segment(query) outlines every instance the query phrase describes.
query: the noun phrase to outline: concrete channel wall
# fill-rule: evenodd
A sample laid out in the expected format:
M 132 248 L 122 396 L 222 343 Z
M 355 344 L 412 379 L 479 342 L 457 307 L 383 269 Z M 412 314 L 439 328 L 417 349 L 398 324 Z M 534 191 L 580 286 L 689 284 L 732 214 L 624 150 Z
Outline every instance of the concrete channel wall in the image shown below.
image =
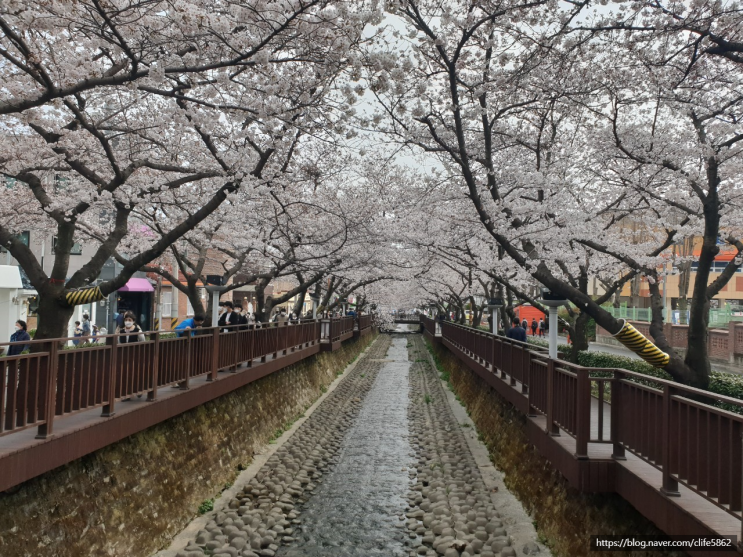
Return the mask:
M 304 412 L 377 335 L 371 334 L 344 343 L 338 350 L 317 354 L 221 397 L 25 483 L 14 494 L 0 494 L 0 554 L 4 557 L 37 556 L 78 557 L 88 555 L 145 556 L 165 546 L 197 513 L 199 506 L 225 489 L 271 439 L 277 436 Z
M 621 497 L 611 494 L 592 494 L 582 493 L 570 487 L 567 480 L 530 444 L 526 430 L 526 418 L 474 372 L 446 348 L 439 344 L 429 344 L 440 368 L 455 394 L 466 408 L 489 452 L 494 465 L 504 473 L 506 486 L 519 500 L 533 519 L 542 543 L 548 545 L 555 556 L 574 557 L 589 555 L 588 541 L 591 534 L 632 535 L 663 535 L 660 531 Z M 632 555 L 667 557 L 668 553 L 641 552 Z

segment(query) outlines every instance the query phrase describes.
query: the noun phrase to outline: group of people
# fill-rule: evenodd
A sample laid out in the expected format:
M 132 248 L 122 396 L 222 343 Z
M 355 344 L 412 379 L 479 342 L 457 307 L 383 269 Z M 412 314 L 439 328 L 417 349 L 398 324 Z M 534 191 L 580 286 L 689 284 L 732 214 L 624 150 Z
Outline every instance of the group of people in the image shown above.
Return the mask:
M 527 340 L 527 332 L 530 327 L 533 336 L 544 336 L 548 329 L 548 324 L 544 319 L 540 319 L 538 323 L 535 318 L 533 318 L 530 326 L 526 318 L 520 321 L 518 317 L 514 317 L 512 321 L 512 326 L 507 333 L 506 336 L 515 340 L 526 342 Z
M 87 339 L 92 338 L 94 343 L 96 341 L 96 337 L 100 334 L 100 330 L 98 326 L 90 323 L 90 318 L 88 314 L 82 314 L 83 322 L 75 321 L 75 326 L 73 335 L 76 339 L 72 341 L 73 345 L 77 346 L 81 343 L 89 342 Z
M 234 304 L 230 301 L 220 302 L 217 326 L 222 328 L 222 332 L 241 330 L 244 326 L 253 325 L 260 328 L 261 322 L 256 313 L 251 313 L 240 304 Z M 175 331 L 179 337 L 184 336 L 188 330 L 192 336 L 196 334 L 196 330 L 202 327 L 205 321 L 204 315 L 198 314 L 190 318 L 185 320 L 175 327 Z M 281 324 L 296 322 L 298 317 L 293 313 L 289 314 L 283 309 L 276 313 L 271 321 Z
M 530 328 L 532 332 L 532 336 L 545 336 L 545 334 L 548 330 L 548 323 L 542 318 L 537 322 L 536 318 L 532 318 L 532 323 L 531 321 L 530 327 L 527 319 L 523 319 L 519 325 L 526 331 Z

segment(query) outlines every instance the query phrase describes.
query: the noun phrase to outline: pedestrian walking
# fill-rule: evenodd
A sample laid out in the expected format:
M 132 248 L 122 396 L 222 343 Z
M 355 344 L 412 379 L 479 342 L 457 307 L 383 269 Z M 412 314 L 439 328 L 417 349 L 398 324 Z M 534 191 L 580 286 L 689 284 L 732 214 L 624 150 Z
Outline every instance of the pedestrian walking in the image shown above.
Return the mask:
M 226 327 L 240 324 L 239 323 L 239 318 L 238 314 L 234 312 L 234 307 L 233 302 L 227 301 L 223 303 L 224 313 L 220 317 L 218 323 L 218 327 Z M 236 331 L 236 328 L 227 328 L 223 329 L 223 333 L 224 332 Z
M 539 336 L 542 337 L 544 336 L 545 324 L 544 319 L 540 319 L 538 327 Z
M 507 337 L 518 341 L 525 342 L 527 341 L 525 328 L 523 327 L 523 323 L 520 323 L 518 318 L 513 318 L 512 322 L 512 326 L 507 333 Z M 526 321 L 524 319 L 524 324 Z
M 124 312 L 117 312 L 114 321 L 115 327 L 123 327 L 124 323 Z
M 83 315 L 83 320 L 81 325 L 82 331 L 81 339 L 84 340 L 91 336 L 92 329 L 89 316 L 86 312 Z
M 75 327 L 73 332 L 73 336 L 77 339 L 72 341 L 72 342 L 74 346 L 78 346 L 80 343 L 80 337 L 82 337 L 83 333 L 80 321 L 75 321 Z
M 248 323 L 248 317 L 246 312 L 241 304 L 235 304 L 235 311 L 238 315 L 238 324 L 240 325 L 239 330 L 246 330 Z
M 525 317 L 521 322 L 520 325 L 520 326 L 524 329 L 525 333 L 528 328 L 528 322 Z
M 18 320 L 15 324 L 15 332 L 10 335 L 10 342 L 17 342 L 30 341 L 31 338 L 27 331 L 27 326 L 26 322 L 22 320 Z M 9 356 L 13 356 L 18 355 L 30 349 L 30 345 L 26 344 L 15 344 L 9 346 L 7 354 Z
M 535 318 L 533 318 L 531 324 L 532 336 L 536 336 L 537 334 L 538 323 L 537 322 Z
M 282 308 L 281 312 L 279 313 L 277 317 L 277 321 L 279 325 L 283 325 L 287 323 L 287 316 L 284 309 Z
M 124 326 L 120 328 L 117 328 L 116 332 L 119 336 L 119 343 L 122 344 L 141 342 L 145 342 L 145 337 L 140 327 L 136 323 L 134 314 L 131 312 L 126 312 L 124 315 Z

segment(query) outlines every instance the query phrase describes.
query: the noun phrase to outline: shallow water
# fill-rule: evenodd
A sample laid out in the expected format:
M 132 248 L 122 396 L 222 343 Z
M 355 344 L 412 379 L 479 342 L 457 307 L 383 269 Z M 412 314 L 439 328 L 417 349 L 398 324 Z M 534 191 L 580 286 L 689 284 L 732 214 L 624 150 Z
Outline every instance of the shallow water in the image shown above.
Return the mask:
M 357 420 L 347 434 L 338 455 L 336 463 L 301 511 L 302 525 L 294 532 L 295 542 L 278 550 L 277 557 L 355 557 L 380 556 L 391 557 L 408 555 L 403 545 L 407 532 L 399 518 L 405 513 L 407 492 L 410 484 L 408 468 L 411 462 L 408 434 L 408 375 L 410 366 L 406 338 L 394 338 L 374 385 L 365 399 Z

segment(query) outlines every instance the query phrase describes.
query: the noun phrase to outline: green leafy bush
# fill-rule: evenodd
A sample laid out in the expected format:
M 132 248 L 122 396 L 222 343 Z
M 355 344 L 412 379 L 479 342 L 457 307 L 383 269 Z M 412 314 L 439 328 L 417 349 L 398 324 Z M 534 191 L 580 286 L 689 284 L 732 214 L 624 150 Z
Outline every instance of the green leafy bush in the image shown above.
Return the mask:
M 549 347 L 549 342 L 540 338 L 527 337 L 527 342 L 532 345 L 547 348 Z M 570 354 L 571 350 L 571 345 L 559 343 L 558 346 L 558 353 L 565 354 Z
M 198 513 L 200 514 L 204 514 L 213 510 L 214 506 L 214 499 L 208 499 L 204 501 L 203 501 L 198 508 Z

